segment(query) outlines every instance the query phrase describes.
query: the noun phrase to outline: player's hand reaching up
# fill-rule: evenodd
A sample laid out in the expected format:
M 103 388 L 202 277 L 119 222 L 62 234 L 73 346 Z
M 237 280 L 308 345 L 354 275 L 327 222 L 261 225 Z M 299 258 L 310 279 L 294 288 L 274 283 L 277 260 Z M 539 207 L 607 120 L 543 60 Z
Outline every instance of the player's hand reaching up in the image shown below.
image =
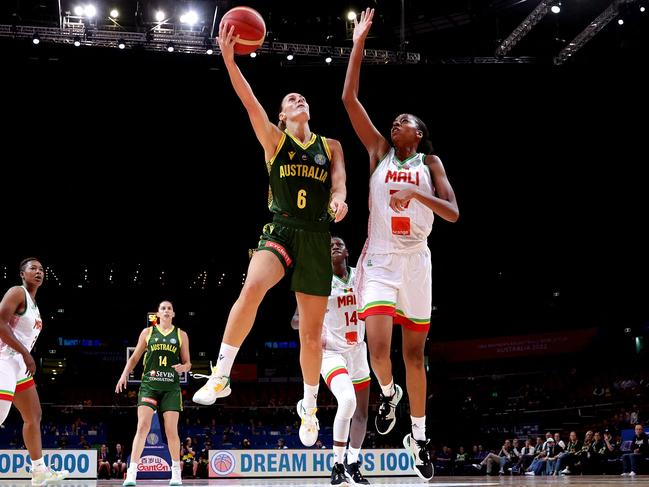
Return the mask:
M 364 12 L 361 13 L 359 22 L 355 17 L 354 21 L 353 42 L 356 43 L 358 41 L 364 41 L 368 34 L 371 26 L 374 13 L 374 9 L 367 8 Z
M 219 35 L 217 39 L 221 52 L 224 62 L 233 61 L 234 57 L 234 44 L 239 40 L 239 36 L 234 36 L 234 26 L 225 23 L 219 26 Z

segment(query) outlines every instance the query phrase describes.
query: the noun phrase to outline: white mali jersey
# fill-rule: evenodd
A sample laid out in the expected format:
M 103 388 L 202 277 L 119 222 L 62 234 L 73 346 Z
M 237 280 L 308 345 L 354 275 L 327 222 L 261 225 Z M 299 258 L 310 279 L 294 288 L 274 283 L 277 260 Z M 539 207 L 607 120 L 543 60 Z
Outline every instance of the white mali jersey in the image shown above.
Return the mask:
M 418 153 L 401 163 L 396 156 L 393 147 L 379 163 L 370 179 L 370 213 L 368 227 L 368 239 L 364 251 L 368 253 L 389 253 L 413 251 L 427 245 L 427 238 L 431 231 L 434 219 L 434 212 L 415 199 L 410 200 L 402 213 L 393 212 L 389 205 L 392 193 L 405 189 L 415 189 L 432 196 L 434 189 L 430 172 L 425 163 L 425 155 Z
M 40 313 L 38 308 L 25 287 L 23 287 L 25 294 L 25 311 L 20 315 L 14 315 L 9 323 L 12 330 L 17 339 L 31 352 L 42 328 L 42 323 Z M 0 358 L 6 358 L 17 354 L 18 353 L 0 340 Z
M 332 287 L 324 320 L 322 337 L 323 349 L 336 352 L 343 352 L 352 348 L 358 343 L 364 341 L 365 329 L 364 322 L 357 319 L 357 303 L 354 291 L 356 268 L 348 268 L 348 278 L 345 282 L 335 275 L 332 279 Z

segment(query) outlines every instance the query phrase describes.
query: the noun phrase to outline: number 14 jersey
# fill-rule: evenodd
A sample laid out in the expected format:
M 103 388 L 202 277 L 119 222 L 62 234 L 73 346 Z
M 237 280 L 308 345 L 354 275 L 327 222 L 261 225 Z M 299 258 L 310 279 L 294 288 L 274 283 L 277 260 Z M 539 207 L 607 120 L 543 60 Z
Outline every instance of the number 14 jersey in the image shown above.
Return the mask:
M 357 319 L 357 302 L 354 290 L 355 284 L 355 268 L 348 268 L 348 277 L 345 281 L 335 275 L 333 276 L 331 294 L 328 300 L 327 310 L 325 315 L 322 336 L 323 349 L 336 352 L 344 352 L 350 350 L 358 343 L 364 341 L 365 329 L 364 322 Z

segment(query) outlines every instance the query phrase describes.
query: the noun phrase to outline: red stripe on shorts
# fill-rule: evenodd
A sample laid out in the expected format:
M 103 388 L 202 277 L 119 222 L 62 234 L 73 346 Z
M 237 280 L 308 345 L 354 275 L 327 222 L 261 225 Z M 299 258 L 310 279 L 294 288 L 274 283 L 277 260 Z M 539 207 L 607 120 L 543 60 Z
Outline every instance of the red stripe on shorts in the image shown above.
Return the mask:
M 35 384 L 34 379 L 30 377 L 28 380 L 22 383 L 16 385 L 15 393 L 19 393 L 20 392 L 28 389 L 31 387 L 35 386 Z
M 408 329 L 419 332 L 427 332 L 430 327 L 430 322 L 424 323 L 416 323 L 400 315 L 396 315 L 393 320 L 395 325 L 399 325 L 403 326 Z
M 327 386 L 330 387 L 331 382 L 333 379 L 335 377 L 342 374 L 348 374 L 347 370 L 343 368 L 342 368 L 333 372 L 327 379 Z

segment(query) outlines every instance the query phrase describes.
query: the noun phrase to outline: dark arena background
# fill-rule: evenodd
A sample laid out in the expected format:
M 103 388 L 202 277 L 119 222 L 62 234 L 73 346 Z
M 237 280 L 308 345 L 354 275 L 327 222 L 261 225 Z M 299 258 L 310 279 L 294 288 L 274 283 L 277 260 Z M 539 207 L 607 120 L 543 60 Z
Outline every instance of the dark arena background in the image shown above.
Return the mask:
M 114 392 L 128 352 L 162 299 L 174 302 L 176 324 L 189 334 L 193 372 L 206 374 L 217 355 L 228 314 L 245 280 L 249 256 L 270 216 L 267 208 L 268 172 L 246 113 L 232 88 L 215 40 L 222 15 L 240 4 L 256 8 L 266 20 L 267 36 L 256 57 L 238 56 L 237 62 L 272 121 L 276 121 L 283 96 L 291 91 L 303 94 L 310 105 L 312 131 L 340 141 L 345 153 L 349 215 L 331 230 L 346 240 L 355 266 L 368 232 L 368 156 L 352 128 L 341 100 L 353 26 L 347 11 L 376 8 L 361 74 L 359 99 L 386 138 L 395 116 L 414 112 L 427 124 L 435 152 L 442 160 L 458 200 L 461 218 L 453 225 L 437 218 L 428 242 L 432 253 L 433 309 L 426 349 L 428 436 L 436 473 L 431 483 L 448 486 L 553 484 L 557 482 L 584 485 L 645 484 L 649 458 L 641 457 L 636 478 L 623 476 L 623 454 L 633 453 L 634 425 L 649 423 L 649 297 L 647 223 L 649 16 L 648 0 L 417 0 L 331 1 L 37 0 L 0 1 L 3 175 L 0 276 L 3 292 L 20 282 L 18 264 L 25 256 L 38 256 L 47 272 L 37 300 L 45 323 L 33 353 L 37 363 L 35 379 L 42 406 L 41 431 L 46 457 L 53 467 L 73 470 L 67 486 L 122 485 L 121 472 L 97 472 L 97 455 L 104 444 L 111 459 L 119 443 L 129 453 L 137 421 L 137 382 L 120 395 Z M 302 447 L 295 404 L 302 396 L 298 333 L 290 327 L 296 301 L 286 278 L 267 295 L 233 369 L 233 394 L 206 408 L 190 400 L 202 382 L 191 378 L 182 387 L 185 408 L 179 422 L 185 485 L 329 485 L 335 399 L 322 382 L 318 399 L 321 449 Z M 525 475 L 525 467 L 480 465 L 489 451 L 498 455 L 505 440 L 533 441 L 551 431 L 567 443 L 571 430 L 583 441 L 588 431 L 610 433 L 613 450 L 578 461 L 567 476 Z M 373 428 L 380 386 L 372 375 L 368 430 L 362 451 L 364 472 L 371 484 L 420 485 L 401 442 L 409 427 L 408 400 L 398 404 L 396 429 L 382 437 Z M 14 407 L 0 430 L 0 485 L 28 485 L 21 417 Z M 395 382 L 405 384 L 400 333 L 394 332 L 392 348 Z M 168 460 L 158 459 L 164 481 L 139 477 L 138 484 L 167 484 Z M 166 442 L 159 429 L 148 436 L 152 448 Z M 193 9 L 195 23 L 181 23 Z

